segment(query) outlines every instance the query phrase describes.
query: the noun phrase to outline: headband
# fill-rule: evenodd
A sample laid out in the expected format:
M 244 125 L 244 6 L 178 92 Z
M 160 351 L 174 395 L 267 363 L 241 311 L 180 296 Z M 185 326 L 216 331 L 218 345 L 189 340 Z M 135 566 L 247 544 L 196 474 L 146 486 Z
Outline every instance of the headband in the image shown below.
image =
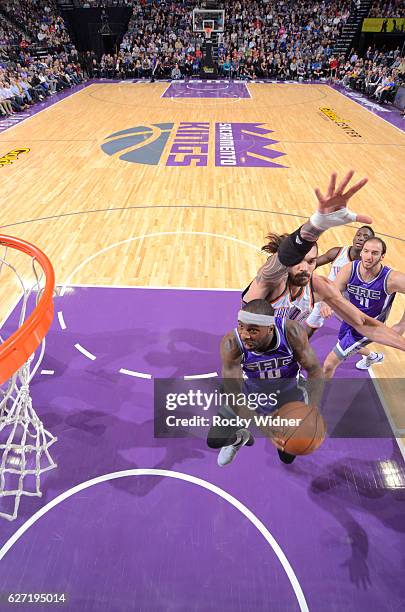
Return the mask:
M 250 325 L 248 324 L 259 326 L 266 326 L 266 327 L 274 325 L 275 317 L 267 315 L 252 313 L 244 310 L 240 310 L 238 314 L 238 321 Z

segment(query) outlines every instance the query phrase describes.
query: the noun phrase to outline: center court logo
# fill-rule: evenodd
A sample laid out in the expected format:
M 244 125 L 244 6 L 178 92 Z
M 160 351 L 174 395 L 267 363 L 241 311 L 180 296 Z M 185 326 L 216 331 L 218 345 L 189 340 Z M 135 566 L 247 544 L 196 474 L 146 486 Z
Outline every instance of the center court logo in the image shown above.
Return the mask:
M 287 167 L 273 161 L 286 153 L 270 148 L 279 142 L 268 136 L 274 132 L 259 123 L 217 123 L 213 125 L 208 122 L 180 122 L 179 124 L 165 123 L 138 126 L 114 133 L 107 137 L 105 142 L 101 147 L 105 153 L 126 162 L 150 165 L 162 165 L 170 167 L 208 167 L 211 159 L 216 167 L 256 167 L 279 168 Z

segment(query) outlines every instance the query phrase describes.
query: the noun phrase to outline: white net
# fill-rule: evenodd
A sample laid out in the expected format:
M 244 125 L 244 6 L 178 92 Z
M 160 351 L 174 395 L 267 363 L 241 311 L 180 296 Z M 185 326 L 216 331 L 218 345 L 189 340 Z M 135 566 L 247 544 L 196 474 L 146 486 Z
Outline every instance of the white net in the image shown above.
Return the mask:
M 48 450 L 57 439 L 44 426 L 33 407 L 30 392 L 30 384 L 42 361 L 45 350 L 45 338 L 36 352 L 0 388 L 0 516 L 12 521 L 17 517 L 21 496 L 42 496 L 40 475 L 56 466 Z M 15 290 L 17 282 L 20 289 L 20 299 L 17 304 L 18 316 L 13 332 L 24 323 L 30 311 L 36 307 L 41 296 L 41 280 L 36 268 L 36 259 L 23 254 L 23 258 L 31 262 L 31 274 L 18 273 L 14 263 L 9 262 L 10 255 L 18 260 L 21 254 L 12 249 L 5 248 L 4 253 L 0 258 L 0 273 L 3 286 L 9 286 Z M 3 327 L 0 331 L 0 342 L 2 345 L 10 334 L 10 330 Z

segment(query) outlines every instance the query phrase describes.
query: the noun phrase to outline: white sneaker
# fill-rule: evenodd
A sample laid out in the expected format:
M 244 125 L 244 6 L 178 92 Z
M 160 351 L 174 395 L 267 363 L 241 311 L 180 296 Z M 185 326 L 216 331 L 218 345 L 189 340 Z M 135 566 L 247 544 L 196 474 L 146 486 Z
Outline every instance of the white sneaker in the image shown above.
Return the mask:
M 231 445 L 223 447 L 221 449 L 218 456 L 217 462 L 220 467 L 223 467 L 231 463 L 234 459 L 238 451 L 249 441 L 250 437 L 250 432 L 246 429 L 238 429 L 237 435 L 238 433 L 241 437 L 241 441 L 236 445 Z
M 360 370 L 366 370 L 370 368 L 371 366 L 375 365 L 384 361 L 384 354 L 382 353 L 377 353 L 375 357 L 369 357 L 371 356 L 364 357 L 359 361 L 356 364 L 356 368 Z

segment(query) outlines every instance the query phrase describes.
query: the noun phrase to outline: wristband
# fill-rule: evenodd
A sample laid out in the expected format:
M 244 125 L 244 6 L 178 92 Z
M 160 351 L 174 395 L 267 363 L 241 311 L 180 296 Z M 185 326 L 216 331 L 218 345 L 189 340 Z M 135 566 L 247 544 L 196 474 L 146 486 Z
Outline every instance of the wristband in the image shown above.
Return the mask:
M 356 221 L 357 215 L 351 211 L 345 208 L 339 210 L 334 212 L 324 214 L 317 212 L 313 214 L 310 218 L 310 223 L 315 227 L 321 231 L 325 231 L 328 229 Z
M 300 232 L 301 227 L 282 241 L 278 250 L 278 257 L 281 264 L 287 267 L 293 266 L 301 262 L 307 254 L 316 243 L 316 242 L 309 241 L 302 238 Z

